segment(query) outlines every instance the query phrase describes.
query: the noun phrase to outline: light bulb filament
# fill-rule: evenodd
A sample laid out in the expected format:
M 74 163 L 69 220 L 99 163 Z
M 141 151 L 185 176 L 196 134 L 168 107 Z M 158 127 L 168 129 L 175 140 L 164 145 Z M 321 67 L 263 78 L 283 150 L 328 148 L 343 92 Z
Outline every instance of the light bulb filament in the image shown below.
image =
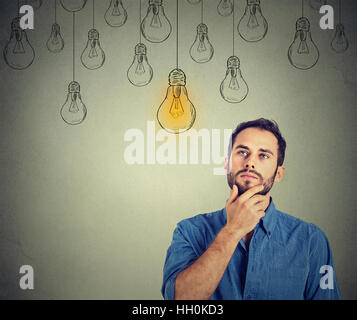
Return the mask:
M 156 28 L 161 28 L 162 26 L 162 25 L 159 15 L 159 8 L 156 6 L 154 6 L 153 9 L 153 13 L 154 13 L 153 17 L 151 21 L 151 27 Z
M 116 0 L 113 8 L 112 15 L 113 16 L 120 16 L 121 14 L 119 8 L 119 2 L 120 1 Z
M 141 58 L 141 62 L 139 58 L 139 62 L 135 71 L 136 74 L 141 75 L 145 73 L 145 69 L 142 62 L 142 60 Z
M 207 50 L 207 49 L 204 42 L 204 35 L 200 35 L 199 37 L 200 37 L 198 49 L 196 49 L 200 52 L 203 52 Z
M 23 45 L 21 41 L 16 41 L 16 43 L 14 47 L 13 52 L 15 54 L 24 54 L 25 52 Z
M 174 98 L 169 111 L 173 118 L 175 118 L 175 119 L 183 115 L 184 114 L 184 110 L 180 99 L 181 91 L 181 87 L 179 86 L 174 86 L 173 89 L 173 94 Z
M 70 106 L 69 111 L 73 113 L 77 113 L 79 110 L 76 100 L 77 99 L 77 95 L 76 93 L 72 93 L 71 101 L 71 105 Z
M 299 45 L 298 52 L 300 54 L 309 54 L 309 50 L 308 46 L 306 42 L 306 36 L 307 36 L 306 32 L 302 31 L 300 33 L 300 41 L 301 41 Z
M 258 6 L 254 5 L 250 8 L 250 14 L 247 26 L 249 28 L 255 28 L 259 26 L 259 24 L 256 15 L 256 11 L 257 7 Z
M 98 54 L 96 48 L 96 43 L 94 39 L 91 44 L 91 48 L 89 52 L 89 58 L 93 58 L 98 57 Z
M 239 90 L 239 88 L 240 88 L 236 77 L 232 77 L 229 84 L 229 88 L 233 90 Z

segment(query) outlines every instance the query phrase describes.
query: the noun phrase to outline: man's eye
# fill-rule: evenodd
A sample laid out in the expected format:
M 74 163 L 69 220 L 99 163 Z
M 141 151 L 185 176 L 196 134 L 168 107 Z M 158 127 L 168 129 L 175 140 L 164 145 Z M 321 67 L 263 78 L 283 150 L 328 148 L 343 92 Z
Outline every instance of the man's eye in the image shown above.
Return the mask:
M 263 159 L 267 159 L 270 157 L 266 154 L 261 154 L 261 157 L 265 158 Z
M 247 154 L 247 152 L 242 150 L 240 150 L 239 149 L 238 154 L 245 155 Z

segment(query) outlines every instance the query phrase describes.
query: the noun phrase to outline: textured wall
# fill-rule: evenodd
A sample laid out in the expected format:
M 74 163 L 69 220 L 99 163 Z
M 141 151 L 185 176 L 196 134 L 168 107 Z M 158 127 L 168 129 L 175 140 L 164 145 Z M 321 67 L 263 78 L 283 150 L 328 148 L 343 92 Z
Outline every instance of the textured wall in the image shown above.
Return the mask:
M 0 220 L 0 298 L 70 299 L 74 298 L 139 299 L 161 299 L 162 267 L 175 225 L 181 219 L 222 208 L 229 192 L 225 177 L 213 175 L 214 164 L 161 165 L 157 164 L 129 165 L 124 161 L 124 151 L 129 143 L 124 141 L 124 133 L 133 127 L 146 131 L 146 121 L 154 119 L 157 131 L 156 111 L 165 96 L 168 74 L 176 65 L 175 1 L 164 0 L 165 11 L 173 26 L 173 32 L 165 42 L 158 44 L 147 43 L 149 60 L 154 70 L 154 78 L 148 86 L 140 88 L 132 86 L 127 79 L 126 72 L 133 59 L 134 47 L 138 41 L 138 1 L 123 0 L 129 16 L 126 24 L 118 29 L 109 27 L 103 17 L 109 2 L 96 0 L 96 23 L 107 58 L 103 68 L 90 72 L 80 64 L 79 56 L 85 45 L 92 18 L 92 8 L 89 0 L 85 8 L 77 13 L 76 44 L 76 75 L 88 113 L 84 122 L 76 127 L 64 123 L 59 113 L 66 98 L 68 84 L 72 79 L 72 15 L 59 6 L 57 13 L 65 43 L 65 49 L 57 55 L 47 51 L 46 44 L 53 20 L 53 1 L 46 1 L 35 13 L 35 29 L 27 34 L 37 54 L 34 63 L 24 71 L 11 70 L 0 58 L 0 163 L 1 167 Z M 226 59 L 232 54 L 232 19 L 219 16 L 216 9 L 218 1 L 206 0 L 204 17 L 215 52 L 213 60 L 206 64 L 196 64 L 187 53 L 194 40 L 196 27 L 200 20 L 200 7 L 180 0 L 179 65 L 186 73 L 188 93 L 197 110 L 195 130 L 233 128 L 240 122 L 262 117 L 276 120 L 287 141 L 286 168 L 284 180 L 273 187 L 272 194 L 277 208 L 321 227 L 328 237 L 332 248 L 342 298 L 357 299 L 356 256 L 356 164 L 357 36 L 357 2 L 352 0 L 343 0 L 343 19 L 350 44 L 345 54 L 335 54 L 329 46 L 334 32 L 321 30 L 318 25 L 319 14 L 306 5 L 305 11 L 310 20 L 313 38 L 320 51 L 320 60 L 314 68 L 304 71 L 293 68 L 287 58 L 287 50 L 294 37 L 296 20 L 300 15 L 300 1 L 284 0 L 261 0 L 261 6 L 269 25 L 267 36 L 258 43 L 246 43 L 236 32 L 235 41 L 236 53 L 241 60 L 241 69 L 250 89 L 248 97 L 241 104 L 229 104 L 220 97 L 219 86 L 225 74 Z M 16 13 L 16 1 L 0 1 L 0 44 L 3 49 L 9 37 L 11 20 Z M 18 288 L 19 268 L 25 264 L 33 265 L 35 273 L 35 291 L 23 291 Z M 241 16 L 245 1 L 237 2 L 237 22 Z M 148 2 L 143 1 L 143 16 Z M 337 0 L 328 2 L 337 6 Z

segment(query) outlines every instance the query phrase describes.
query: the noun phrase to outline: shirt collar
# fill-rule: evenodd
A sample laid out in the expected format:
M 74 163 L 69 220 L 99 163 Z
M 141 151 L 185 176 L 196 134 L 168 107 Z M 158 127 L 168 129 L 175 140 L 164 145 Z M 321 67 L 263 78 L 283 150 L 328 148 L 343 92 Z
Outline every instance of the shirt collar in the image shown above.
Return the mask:
M 266 233 L 268 237 L 269 238 L 270 238 L 276 224 L 277 217 L 276 212 L 277 211 L 274 204 L 272 197 L 270 197 L 270 203 L 267 209 L 266 209 L 264 217 L 260 220 L 260 224 L 262 228 Z M 227 214 L 225 206 L 223 210 L 224 220 L 226 224 L 227 218 Z

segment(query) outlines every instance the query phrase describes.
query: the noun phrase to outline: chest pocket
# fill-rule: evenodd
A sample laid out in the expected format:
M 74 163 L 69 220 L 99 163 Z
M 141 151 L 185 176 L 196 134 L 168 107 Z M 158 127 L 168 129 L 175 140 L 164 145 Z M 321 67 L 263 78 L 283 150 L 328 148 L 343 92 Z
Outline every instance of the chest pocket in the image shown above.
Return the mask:
M 272 241 L 267 249 L 271 258 L 267 262 L 268 276 L 267 283 L 268 295 L 270 299 L 303 299 L 305 287 L 307 279 L 309 267 L 307 258 L 305 255 L 305 250 L 301 250 L 295 245 L 293 249 L 288 246 L 284 246 L 278 242 Z

